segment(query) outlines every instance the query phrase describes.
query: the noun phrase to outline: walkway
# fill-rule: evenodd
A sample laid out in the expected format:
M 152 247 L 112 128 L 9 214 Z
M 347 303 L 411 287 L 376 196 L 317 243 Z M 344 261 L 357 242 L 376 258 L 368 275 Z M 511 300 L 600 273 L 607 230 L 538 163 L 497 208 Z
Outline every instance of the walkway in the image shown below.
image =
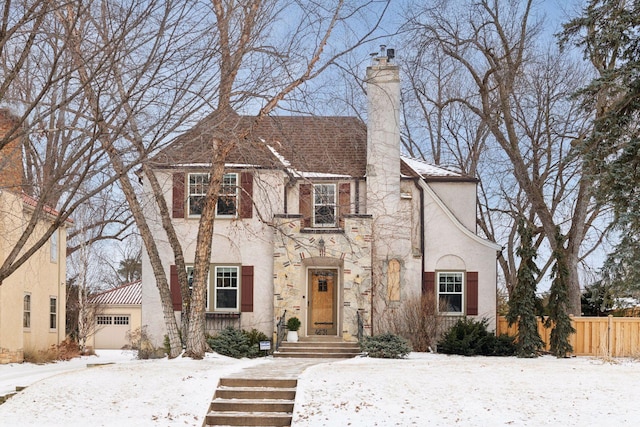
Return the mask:
M 267 363 L 263 363 L 246 368 L 240 371 L 226 376 L 228 378 L 236 378 L 269 379 L 273 378 L 284 379 L 297 379 L 302 372 L 309 367 L 322 363 L 330 363 L 341 359 L 313 358 L 271 358 Z

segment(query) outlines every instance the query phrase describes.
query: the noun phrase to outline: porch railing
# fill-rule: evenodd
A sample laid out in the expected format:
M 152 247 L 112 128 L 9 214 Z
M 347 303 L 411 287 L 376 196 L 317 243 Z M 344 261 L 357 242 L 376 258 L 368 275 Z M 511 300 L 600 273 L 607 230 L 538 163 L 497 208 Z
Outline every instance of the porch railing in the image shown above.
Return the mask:
M 276 329 L 276 337 L 275 350 L 277 351 L 285 336 L 286 315 L 286 311 L 285 309 L 277 324 Z
M 357 320 L 357 328 L 358 326 L 357 334 L 358 342 L 361 342 L 363 338 L 364 334 L 364 322 L 360 310 L 356 310 Z

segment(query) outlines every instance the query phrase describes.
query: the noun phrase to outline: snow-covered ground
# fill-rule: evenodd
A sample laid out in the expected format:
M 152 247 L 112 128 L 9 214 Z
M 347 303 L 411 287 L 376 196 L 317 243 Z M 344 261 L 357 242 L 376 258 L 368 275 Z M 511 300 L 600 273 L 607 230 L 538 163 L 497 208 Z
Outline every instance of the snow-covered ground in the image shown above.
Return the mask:
M 299 381 L 293 426 L 539 426 L 543 425 L 586 426 L 599 425 L 636 426 L 640 421 L 640 361 L 618 360 L 613 363 L 586 357 L 559 359 L 548 356 L 536 359 L 465 357 L 412 353 L 406 360 L 391 360 L 359 358 L 316 365 L 306 370 Z M 0 395 L 20 385 L 30 386 L 0 406 L 0 426 L 200 426 L 219 378 L 246 367 L 258 364 L 282 363 L 283 359 L 236 360 L 213 354 L 200 361 L 181 358 L 139 361 L 125 351 L 98 352 L 100 356 L 41 366 L 26 364 L 0 365 Z M 87 363 L 109 363 L 115 363 L 86 369 Z

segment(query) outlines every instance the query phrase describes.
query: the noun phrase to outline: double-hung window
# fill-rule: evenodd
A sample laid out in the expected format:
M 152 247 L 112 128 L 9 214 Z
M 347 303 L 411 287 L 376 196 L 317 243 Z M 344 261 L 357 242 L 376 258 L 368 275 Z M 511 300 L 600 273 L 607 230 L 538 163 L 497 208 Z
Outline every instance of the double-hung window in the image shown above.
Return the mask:
M 58 259 L 58 230 L 55 230 L 51 236 L 50 239 L 50 261 L 53 263 L 57 263 Z
M 216 207 L 216 216 L 221 217 L 235 217 L 237 213 L 238 203 L 238 174 L 234 173 L 223 174 L 220 190 Z M 188 213 L 190 217 L 196 217 L 201 215 L 210 181 L 210 177 L 208 173 L 190 173 L 188 176 Z
M 216 216 L 230 217 L 234 217 L 237 211 L 238 187 L 238 175 L 235 173 L 228 173 L 223 176 L 223 178 L 216 208 Z
M 23 327 L 26 328 L 30 328 L 31 318 L 31 295 L 29 294 L 25 294 L 23 300 Z
M 191 296 L 193 288 L 194 272 L 194 267 L 192 266 L 187 266 L 186 269 L 189 288 L 189 293 Z M 205 285 L 205 292 L 204 296 L 205 300 L 205 307 L 208 312 L 209 309 L 209 301 L 208 297 L 209 293 L 209 281 L 207 277 L 207 282 Z
M 57 298 L 55 297 L 50 297 L 50 303 L 49 324 L 50 322 L 49 328 L 52 329 L 56 329 L 57 327 Z
M 239 311 L 239 267 L 233 266 L 216 266 L 214 270 L 215 279 L 214 288 L 214 311 Z
M 205 173 L 190 173 L 188 176 L 188 216 L 199 216 L 202 214 L 202 210 L 209 185 L 209 174 Z
M 336 227 L 336 184 L 314 184 L 314 194 L 313 199 L 314 203 L 313 210 L 313 227 Z
M 463 314 L 464 290 L 464 276 L 463 272 L 439 272 L 437 281 L 438 291 L 438 309 L 440 313 L 459 314 Z

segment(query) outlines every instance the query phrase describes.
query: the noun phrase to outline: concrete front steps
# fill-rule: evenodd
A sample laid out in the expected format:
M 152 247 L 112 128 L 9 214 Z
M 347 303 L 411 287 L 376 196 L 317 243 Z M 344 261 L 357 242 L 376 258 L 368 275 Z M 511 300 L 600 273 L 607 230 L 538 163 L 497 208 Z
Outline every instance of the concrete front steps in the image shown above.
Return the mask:
M 241 378 L 221 378 L 206 416 L 204 426 L 290 426 L 291 422 L 297 383 L 297 379 L 263 379 Z
M 358 342 L 344 342 L 340 337 L 320 336 L 300 338 L 299 342 L 282 342 L 278 350 L 273 353 L 273 357 L 280 358 L 286 357 L 289 358 L 351 358 L 361 354 Z

